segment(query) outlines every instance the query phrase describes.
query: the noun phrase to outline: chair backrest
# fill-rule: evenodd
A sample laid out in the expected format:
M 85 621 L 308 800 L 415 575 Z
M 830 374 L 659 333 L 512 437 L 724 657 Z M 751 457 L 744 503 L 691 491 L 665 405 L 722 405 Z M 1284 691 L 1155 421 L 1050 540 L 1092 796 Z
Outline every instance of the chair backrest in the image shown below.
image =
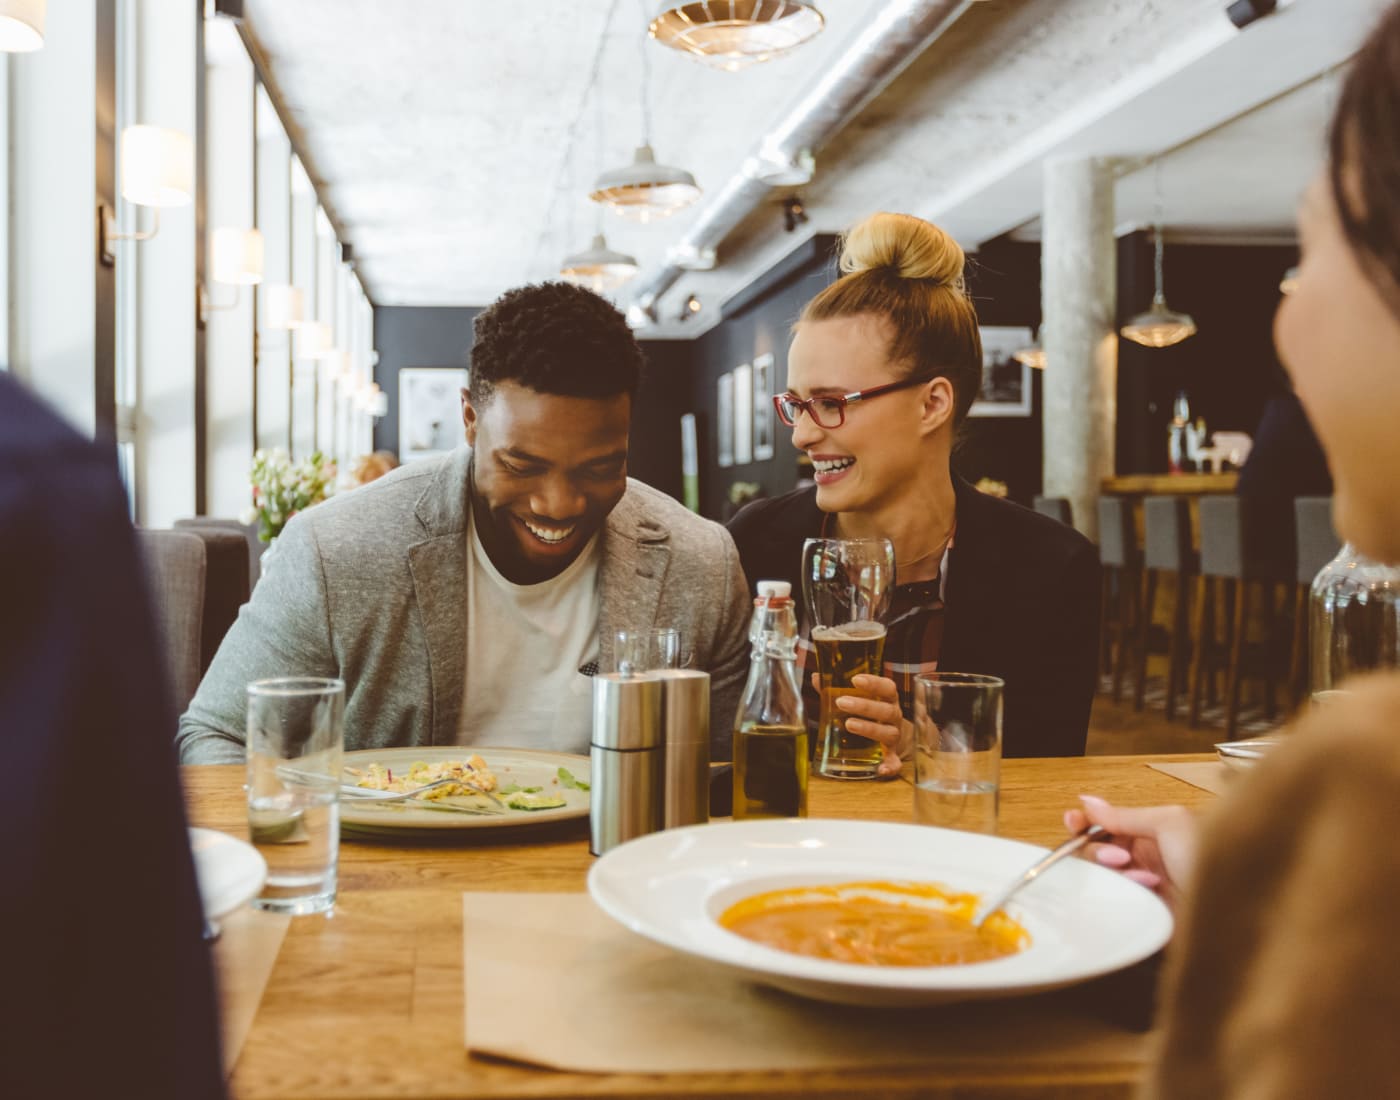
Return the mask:
M 1213 495 L 1200 498 L 1199 502 L 1201 573 L 1207 576 L 1241 579 L 1245 577 L 1245 564 L 1243 546 L 1243 527 L 1240 498 L 1229 495 Z
M 201 675 L 206 671 L 225 635 L 250 597 L 250 583 L 247 544 L 242 532 L 222 526 L 197 526 L 186 522 L 179 530 L 196 536 L 204 542 L 207 562 L 200 654 Z
M 1104 565 L 1122 567 L 1136 565 L 1141 557 L 1138 545 L 1132 505 L 1128 499 L 1115 496 L 1101 496 L 1098 501 L 1099 535 L 1099 545 L 1101 561 Z
M 1294 501 L 1296 540 L 1297 582 L 1308 586 L 1325 564 L 1337 555 L 1342 544 L 1332 524 L 1332 497 L 1298 497 Z
M 1035 511 L 1048 516 L 1066 525 L 1073 526 L 1071 502 L 1066 498 L 1037 495 L 1033 498 L 1033 507 Z
M 1144 564 L 1146 568 L 1185 572 L 1192 571 L 1194 564 L 1189 501 L 1183 495 L 1145 497 L 1143 504 L 1144 516 Z
M 243 536 L 247 543 L 249 582 L 250 591 L 255 588 L 261 574 L 260 560 L 267 546 L 258 539 L 258 524 L 244 524 L 240 520 L 212 517 L 193 517 L 175 520 L 174 526 L 177 530 L 189 527 L 222 528 L 235 530 Z
M 197 689 L 201 675 L 200 659 L 207 561 L 204 542 L 194 534 L 178 531 L 142 529 L 138 533 L 148 584 L 160 634 L 173 705 L 178 714 L 184 713 Z

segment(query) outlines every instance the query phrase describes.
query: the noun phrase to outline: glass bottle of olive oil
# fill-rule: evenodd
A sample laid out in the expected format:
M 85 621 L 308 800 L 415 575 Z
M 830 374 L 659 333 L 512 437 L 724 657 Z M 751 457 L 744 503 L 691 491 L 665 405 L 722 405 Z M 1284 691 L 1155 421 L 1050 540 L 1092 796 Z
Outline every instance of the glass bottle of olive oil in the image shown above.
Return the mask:
M 804 718 L 799 678 L 796 667 L 797 625 L 790 584 L 778 581 L 761 581 L 749 634 L 752 649 L 750 674 L 738 712 L 733 740 L 734 770 L 733 818 L 806 817 L 809 762 L 808 732 Z

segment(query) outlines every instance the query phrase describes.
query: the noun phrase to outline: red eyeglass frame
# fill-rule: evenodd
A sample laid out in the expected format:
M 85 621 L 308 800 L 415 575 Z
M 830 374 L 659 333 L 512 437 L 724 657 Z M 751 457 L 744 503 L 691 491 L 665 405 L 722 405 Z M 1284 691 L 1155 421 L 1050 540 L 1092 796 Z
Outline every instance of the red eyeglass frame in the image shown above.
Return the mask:
M 789 392 L 773 395 L 772 399 L 778 418 L 785 426 L 792 427 L 796 426 L 796 417 L 789 418 L 784 409 L 784 401 L 789 402 L 807 414 L 817 426 L 828 429 L 839 428 L 844 424 L 846 408 L 848 404 L 865 400 L 887 393 L 917 386 L 932 380 L 931 376 L 910 378 L 900 381 L 876 386 L 842 395 L 825 395 L 804 399 L 799 398 Z M 813 405 L 817 402 L 834 402 L 838 405 L 837 424 L 825 424 L 814 412 Z

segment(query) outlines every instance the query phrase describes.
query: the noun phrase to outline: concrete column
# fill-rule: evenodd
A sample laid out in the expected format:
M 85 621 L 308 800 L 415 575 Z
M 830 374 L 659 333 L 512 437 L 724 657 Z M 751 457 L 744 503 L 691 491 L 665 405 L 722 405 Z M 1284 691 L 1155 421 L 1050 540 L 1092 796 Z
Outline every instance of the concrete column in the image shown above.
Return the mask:
M 1086 158 L 1052 158 L 1045 164 L 1042 260 L 1042 342 L 1046 356 L 1043 390 L 1044 494 L 1069 498 L 1076 527 L 1090 538 L 1097 538 L 1097 502 L 1102 478 L 1113 475 L 1116 408 L 1117 337 L 1116 330 L 1116 251 L 1114 233 L 1114 177 L 1110 160 Z

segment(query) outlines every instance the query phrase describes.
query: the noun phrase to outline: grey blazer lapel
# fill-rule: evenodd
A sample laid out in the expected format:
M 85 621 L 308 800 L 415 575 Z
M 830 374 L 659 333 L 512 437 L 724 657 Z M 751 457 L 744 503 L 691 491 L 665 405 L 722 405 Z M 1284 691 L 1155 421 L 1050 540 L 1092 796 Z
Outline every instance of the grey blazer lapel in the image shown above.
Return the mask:
M 465 531 L 468 518 L 467 492 L 470 451 L 463 446 L 434 478 L 416 504 L 416 514 L 428 537 L 409 548 L 409 565 L 414 585 L 416 601 L 427 645 L 431 691 L 431 744 L 455 744 L 459 725 L 465 667 Z
M 668 625 L 654 622 L 669 562 L 669 531 L 646 513 L 629 493 L 610 514 L 604 530 L 599 573 L 599 667 L 606 671 L 614 665 L 613 639 L 616 631 L 626 629 L 650 629 Z

